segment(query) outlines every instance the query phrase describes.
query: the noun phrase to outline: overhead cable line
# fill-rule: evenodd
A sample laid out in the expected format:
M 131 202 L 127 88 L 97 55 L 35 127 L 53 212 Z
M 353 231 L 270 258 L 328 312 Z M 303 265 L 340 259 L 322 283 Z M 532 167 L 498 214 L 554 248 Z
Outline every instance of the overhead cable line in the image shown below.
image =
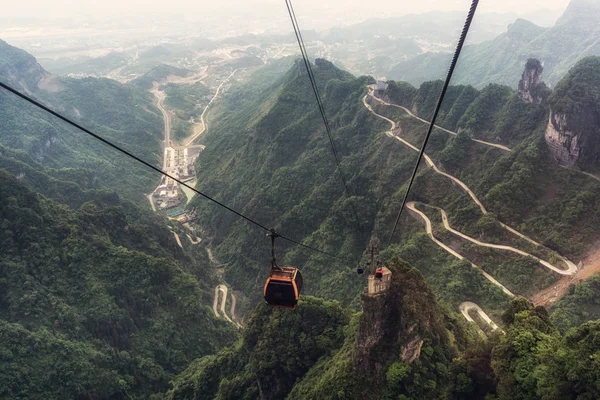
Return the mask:
M 465 41 L 466 37 L 468 33 L 477 8 L 479 0 L 473 0 L 470 8 L 460 37 L 454 54 L 451 63 L 447 76 L 439 96 L 435 110 L 426 135 L 422 145 L 420 151 L 413 173 L 409 182 L 409 185 L 405 193 L 401 207 L 398 214 L 391 234 L 388 241 L 388 245 L 390 245 L 397 228 L 400 219 L 408 198 L 409 193 L 414 182 L 419 166 L 424 154 L 426 146 L 428 142 L 432 132 L 443 101 Z
M 268 228 L 264 225 L 209 196 L 190 186 L 184 182 L 138 157 L 117 145 L 82 126 L 70 119 L 56 112 L 44 105 L 28 96 L 23 94 L 5 83 L 0 82 L 0 87 L 28 102 L 48 113 L 74 127 L 82 131 L 112 148 L 120 152 L 151 169 L 171 179 L 221 207 L 227 210 L 260 228 L 273 234 L 273 229 Z M 330 257 L 343 260 L 343 258 L 312 247 L 280 234 L 276 234 L 282 239 L 294 244 Z
M 351 193 L 341 167 L 341 161 L 337 150 L 335 144 L 328 119 L 326 115 L 321 96 L 316 81 L 300 29 L 291 0 L 285 0 L 288 11 L 294 30 L 308 75 L 317 103 L 320 113 L 322 117 L 329 140 L 332 152 L 336 162 L 337 168 L 345 190 L 347 197 L 351 198 Z M 357 211 L 351 201 L 350 205 L 354 215 L 358 233 L 364 236 L 361 229 Z

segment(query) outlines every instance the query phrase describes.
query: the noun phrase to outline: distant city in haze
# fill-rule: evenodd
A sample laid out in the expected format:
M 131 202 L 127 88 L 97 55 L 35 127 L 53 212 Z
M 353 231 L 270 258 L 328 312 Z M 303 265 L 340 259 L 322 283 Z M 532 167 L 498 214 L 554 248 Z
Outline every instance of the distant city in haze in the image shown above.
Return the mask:
M 75 60 L 101 57 L 113 53 L 133 53 L 137 50 L 158 45 L 187 45 L 197 38 L 216 40 L 248 34 L 265 35 L 290 35 L 292 31 L 284 0 L 265 0 L 250 2 L 235 0 L 220 2 L 196 2 L 177 0 L 166 3 L 135 0 L 126 2 L 111 0 L 100 2 L 82 2 L 70 0 L 59 0 L 51 4 L 35 0 L 22 3 L 14 1 L 0 17 L 0 39 L 26 50 L 42 60 Z M 386 1 L 367 2 L 363 0 L 325 1 L 308 0 L 294 3 L 301 28 L 306 31 L 315 30 L 323 32 L 333 28 L 348 26 L 370 20 L 397 17 L 413 13 L 438 12 L 446 13 L 448 17 L 433 20 L 453 19 L 450 34 L 442 40 L 422 40 L 418 37 L 426 26 L 414 38 L 421 41 L 421 51 L 446 51 L 461 26 L 461 20 L 469 5 L 469 1 Z M 520 17 L 541 26 L 552 26 L 568 4 L 565 0 L 523 2 L 511 0 L 502 2 L 481 2 L 469 43 L 487 40 L 504 31 L 508 25 Z M 314 55 L 327 57 L 332 51 L 321 46 L 313 51 Z M 395 34 L 393 28 L 386 30 L 396 37 L 407 37 L 406 28 L 402 34 Z M 355 69 L 349 68 L 356 73 L 371 72 L 367 69 Z M 402 31 L 405 21 L 398 21 L 396 27 Z M 44 62 L 46 66 L 52 71 L 52 62 Z M 365 37 L 371 33 L 365 30 Z M 294 54 L 290 47 L 289 54 Z

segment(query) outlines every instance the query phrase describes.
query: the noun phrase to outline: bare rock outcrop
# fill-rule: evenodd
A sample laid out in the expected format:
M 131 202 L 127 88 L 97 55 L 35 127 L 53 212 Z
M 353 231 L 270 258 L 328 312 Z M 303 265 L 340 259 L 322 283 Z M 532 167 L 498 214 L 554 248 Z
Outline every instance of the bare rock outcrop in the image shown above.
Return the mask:
M 574 132 L 569 130 L 567 123 L 567 116 L 564 114 L 556 114 L 551 112 L 545 134 L 545 139 L 549 149 L 554 158 L 562 165 L 573 167 L 577 162 L 579 158 L 581 149 L 579 145 L 579 136 Z
M 0 62 L 0 75 L 12 85 L 25 92 L 30 93 L 38 89 L 38 83 L 51 75 L 44 70 L 34 57 L 22 50 L 12 46 L 0 39 L 0 51 L 4 57 Z
M 529 59 L 527 62 L 518 87 L 518 93 L 520 98 L 529 103 L 540 103 L 542 99 L 539 97 L 535 96 L 535 89 L 542 81 L 543 67 L 540 61 L 535 59 Z
M 448 332 L 444 324 L 444 316 L 436 301 L 434 294 L 424 281 L 419 272 L 401 261 L 395 261 L 388 266 L 392 272 L 390 290 L 376 295 L 363 295 L 362 300 L 363 313 L 360 320 L 353 356 L 353 363 L 356 374 L 374 381 L 382 383 L 389 365 L 399 360 L 411 364 L 420 357 L 423 347 L 427 345 L 434 346 L 440 343 L 442 348 L 451 349 Z
M 559 164 L 589 170 L 597 170 L 600 166 L 600 57 L 589 57 L 580 61 L 559 83 L 549 99 L 550 111 L 549 119 L 545 134 L 545 138 L 549 151 Z

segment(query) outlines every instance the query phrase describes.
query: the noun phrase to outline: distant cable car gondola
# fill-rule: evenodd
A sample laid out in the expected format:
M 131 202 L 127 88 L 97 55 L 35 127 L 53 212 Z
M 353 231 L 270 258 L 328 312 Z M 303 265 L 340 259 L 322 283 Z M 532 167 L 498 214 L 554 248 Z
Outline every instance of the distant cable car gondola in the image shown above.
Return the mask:
M 269 235 L 272 241 L 272 257 L 270 274 L 266 281 L 264 288 L 264 298 L 267 304 L 277 307 L 294 309 L 296 307 L 303 282 L 301 273 L 297 268 L 290 266 L 281 267 L 277 264 L 275 254 L 275 239 L 278 235 L 273 229 Z
M 377 268 L 375 272 L 375 278 L 380 279 L 384 278 L 383 277 L 383 269 L 381 260 L 378 259 L 376 262 L 377 266 Z

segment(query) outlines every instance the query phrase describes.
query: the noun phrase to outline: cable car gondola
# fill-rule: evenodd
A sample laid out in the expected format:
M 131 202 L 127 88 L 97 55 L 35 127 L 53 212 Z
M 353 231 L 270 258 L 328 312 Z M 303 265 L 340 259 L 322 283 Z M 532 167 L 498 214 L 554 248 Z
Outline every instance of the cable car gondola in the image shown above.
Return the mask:
M 275 239 L 278 235 L 273 229 L 269 235 L 272 241 L 272 257 L 270 274 L 265 283 L 264 290 L 264 298 L 268 305 L 277 307 L 294 309 L 297 304 L 303 281 L 299 269 L 291 266 L 287 266 L 281 267 L 277 264 L 275 256 Z
M 384 278 L 383 277 L 383 269 L 381 260 L 377 259 L 376 263 L 377 267 L 375 273 L 375 278 L 380 279 Z
M 264 287 L 264 297 L 266 302 L 270 305 L 283 308 L 289 308 L 293 309 L 296 307 L 302 286 L 302 276 L 300 272 L 297 268 L 288 266 L 283 267 L 275 266 L 271 270 Z

